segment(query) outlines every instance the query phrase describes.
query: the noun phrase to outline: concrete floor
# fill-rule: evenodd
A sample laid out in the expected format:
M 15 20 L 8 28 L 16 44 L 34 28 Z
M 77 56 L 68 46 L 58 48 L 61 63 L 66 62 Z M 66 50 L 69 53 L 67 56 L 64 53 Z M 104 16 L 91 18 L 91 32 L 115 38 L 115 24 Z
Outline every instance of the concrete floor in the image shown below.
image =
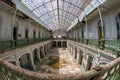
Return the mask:
M 78 65 L 71 55 L 66 48 L 55 48 L 51 50 L 50 51 L 47 55 L 42 61 L 39 65 L 38 63 L 37 66 L 36 71 L 39 72 L 47 73 L 60 74 L 70 74 L 75 75 L 82 72 L 81 68 L 80 70 L 80 65 Z

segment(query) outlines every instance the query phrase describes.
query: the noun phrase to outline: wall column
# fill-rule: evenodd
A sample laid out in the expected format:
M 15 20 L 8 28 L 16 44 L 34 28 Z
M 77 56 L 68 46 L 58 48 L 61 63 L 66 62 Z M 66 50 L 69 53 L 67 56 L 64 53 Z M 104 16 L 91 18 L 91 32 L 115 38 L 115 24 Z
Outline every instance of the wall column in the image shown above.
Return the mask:
M 15 45 L 14 44 L 13 34 L 13 30 L 15 23 L 16 16 L 17 12 L 17 8 L 15 8 L 15 12 L 14 12 L 12 24 L 11 29 L 11 35 L 12 43 L 12 47 L 13 49 Z
M 41 62 L 41 56 L 40 58 L 41 54 L 40 56 L 40 50 L 38 49 L 37 53 L 39 61 Z
M 102 15 L 101 11 L 99 7 L 99 5 L 97 8 L 99 15 L 101 23 L 102 31 L 102 39 L 100 41 L 101 43 L 100 44 L 102 45 L 99 47 L 103 49 L 104 47 L 104 28 Z
M 77 62 L 79 65 L 80 55 L 79 50 L 77 48 Z

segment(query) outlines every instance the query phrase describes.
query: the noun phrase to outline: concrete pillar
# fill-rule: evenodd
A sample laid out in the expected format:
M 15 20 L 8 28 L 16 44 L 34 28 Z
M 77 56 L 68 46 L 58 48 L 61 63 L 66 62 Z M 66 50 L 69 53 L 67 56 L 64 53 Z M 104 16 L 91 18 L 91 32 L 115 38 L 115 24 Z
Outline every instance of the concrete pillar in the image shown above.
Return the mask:
M 80 55 L 80 54 L 78 50 L 77 51 L 77 62 L 79 65 Z
M 35 69 L 35 65 L 33 60 L 33 56 L 34 55 L 30 54 L 31 65 L 33 69 L 34 71 Z
M 73 46 L 71 46 L 71 54 L 73 57 Z
M 15 61 L 16 66 L 22 67 L 20 65 L 20 61 L 18 60 Z
M 47 55 L 47 45 L 45 45 L 45 51 Z
M 75 58 L 75 48 L 73 48 L 73 58 Z
M 42 47 L 43 51 L 42 49 L 42 53 L 45 57 L 44 46 L 44 44 Z
M 72 45 L 70 45 L 70 52 L 72 55 Z
M 41 54 L 40 56 L 40 50 L 38 48 L 37 55 L 39 60 L 41 63 L 41 56 L 40 58 Z

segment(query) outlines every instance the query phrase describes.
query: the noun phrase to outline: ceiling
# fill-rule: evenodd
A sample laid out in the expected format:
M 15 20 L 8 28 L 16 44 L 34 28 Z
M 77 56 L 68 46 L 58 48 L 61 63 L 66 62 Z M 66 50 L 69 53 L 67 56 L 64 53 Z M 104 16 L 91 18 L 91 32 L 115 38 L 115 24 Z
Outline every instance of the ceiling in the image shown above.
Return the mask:
M 26 5 L 24 6 L 27 6 L 31 11 L 32 12 L 48 26 L 44 26 L 47 28 L 51 29 L 52 31 L 59 30 L 65 31 L 71 26 L 74 21 L 79 19 L 80 17 L 86 15 L 83 13 L 87 12 L 85 13 L 87 14 L 91 12 L 96 7 L 104 2 L 106 0 L 21 0 L 22 3 Z

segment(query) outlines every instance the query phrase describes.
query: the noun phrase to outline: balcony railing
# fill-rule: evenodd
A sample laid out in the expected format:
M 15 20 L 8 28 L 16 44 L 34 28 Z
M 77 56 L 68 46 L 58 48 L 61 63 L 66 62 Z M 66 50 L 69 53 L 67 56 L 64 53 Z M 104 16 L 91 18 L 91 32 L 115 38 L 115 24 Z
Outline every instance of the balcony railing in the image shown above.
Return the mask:
M 12 64 L 8 62 L 1 59 L 0 60 L 0 79 L 5 80 L 119 80 L 120 78 L 120 58 L 117 58 L 117 59 L 113 61 L 108 64 L 105 65 L 101 67 L 96 67 L 92 69 L 89 71 L 88 71 L 74 75 L 70 74 L 63 74 L 65 75 L 59 74 L 60 75 L 56 74 L 51 74 L 39 73 L 31 71 L 24 69 L 23 69 Z
M 117 53 L 118 57 L 120 56 L 120 40 L 102 40 L 101 42 L 97 39 L 87 39 L 89 40 L 85 39 L 76 39 L 70 38 L 70 40 L 74 40 L 73 41 L 82 43 L 92 45 L 98 46 L 99 48 L 111 50 Z
M 33 44 L 40 42 L 47 41 L 45 40 L 50 40 L 50 38 L 38 39 L 40 38 L 36 39 L 28 39 L 14 40 L 8 40 L 0 41 L 0 53 L 5 52 L 3 51 L 10 50 L 16 48 L 25 46 Z

